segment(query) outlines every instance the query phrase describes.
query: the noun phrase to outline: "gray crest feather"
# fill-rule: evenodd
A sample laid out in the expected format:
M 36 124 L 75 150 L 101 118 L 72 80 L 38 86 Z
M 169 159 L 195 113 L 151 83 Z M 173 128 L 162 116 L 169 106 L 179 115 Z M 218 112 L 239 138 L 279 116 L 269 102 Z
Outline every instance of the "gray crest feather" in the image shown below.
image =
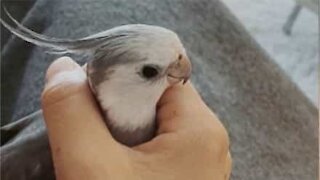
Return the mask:
M 49 49 L 48 51 L 52 53 L 81 53 L 92 50 L 96 48 L 107 40 L 117 38 L 123 36 L 122 34 L 110 36 L 107 35 L 103 36 L 89 37 L 77 39 L 62 39 L 46 36 L 35 32 L 25 27 L 16 20 L 5 10 L 6 13 L 9 18 L 17 27 L 15 28 L 10 25 L 1 18 L 0 19 L 1 24 L 6 28 L 12 33 L 22 39 L 35 45 Z

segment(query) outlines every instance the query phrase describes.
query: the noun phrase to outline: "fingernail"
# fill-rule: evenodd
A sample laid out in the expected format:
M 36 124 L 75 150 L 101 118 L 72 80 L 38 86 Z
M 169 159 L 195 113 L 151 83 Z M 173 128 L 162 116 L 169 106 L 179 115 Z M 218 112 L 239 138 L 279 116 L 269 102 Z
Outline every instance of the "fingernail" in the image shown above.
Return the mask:
M 49 67 L 46 74 L 46 81 L 45 85 L 46 87 L 51 86 L 49 87 L 54 86 L 62 82 L 63 81 L 71 81 L 75 82 L 84 81 L 86 78 L 85 73 L 81 67 L 69 57 L 61 57 L 53 62 Z

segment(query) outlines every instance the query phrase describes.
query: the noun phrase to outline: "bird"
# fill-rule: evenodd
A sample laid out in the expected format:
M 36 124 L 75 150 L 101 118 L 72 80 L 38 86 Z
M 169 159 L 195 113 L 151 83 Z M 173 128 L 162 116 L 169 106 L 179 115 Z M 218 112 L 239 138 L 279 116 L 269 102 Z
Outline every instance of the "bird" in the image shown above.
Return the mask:
M 37 46 L 45 48 L 48 52 L 61 55 L 70 54 L 85 54 L 88 58 L 86 66 L 86 72 L 89 86 L 97 101 L 101 109 L 107 126 L 115 140 L 124 145 L 131 147 L 144 143 L 150 140 L 155 136 L 157 127 L 156 120 L 156 111 L 157 103 L 164 92 L 170 87 L 180 83 L 185 83 L 190 77 L 192 69 L 190 60 L 184 47 L 177 34 L 173 31 L 163 27 L 153 25 L 139 24 L 130 24 L 119 26 L 85 37 L 77 39 L 65 39 L 46 36 L 35 32 L 19 23 L 7 12 L 9 19 L 15 24 L 15 28 L 1 19 L 1 24 L 11 32 L 18 37 Z

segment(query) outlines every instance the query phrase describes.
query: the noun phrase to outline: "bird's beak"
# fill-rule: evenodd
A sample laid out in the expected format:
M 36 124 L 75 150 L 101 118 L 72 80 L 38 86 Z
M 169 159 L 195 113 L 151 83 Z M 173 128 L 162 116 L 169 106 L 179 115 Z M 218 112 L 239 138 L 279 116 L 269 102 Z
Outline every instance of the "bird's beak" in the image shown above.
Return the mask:
M 184 57 L 170 65 L 167 71 L 168 81 L 170 84 L 174 84 L 178 83 L 182 81 L 184 85 L 187 82 L 191 74 L 191 64 L 190 60 L 186 57 Z

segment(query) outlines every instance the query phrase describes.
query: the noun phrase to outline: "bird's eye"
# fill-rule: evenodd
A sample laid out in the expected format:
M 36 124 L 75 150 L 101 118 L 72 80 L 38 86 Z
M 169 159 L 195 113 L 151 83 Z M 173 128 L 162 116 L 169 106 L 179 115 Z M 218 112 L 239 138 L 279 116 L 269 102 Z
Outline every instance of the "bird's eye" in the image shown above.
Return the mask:
M 158 75 L 158 71 L 155 67 L 148 65 L 146 66 L 144 66 L 142 70 L 142 73 L 143 77 L 149 79 L 154 77 Z

